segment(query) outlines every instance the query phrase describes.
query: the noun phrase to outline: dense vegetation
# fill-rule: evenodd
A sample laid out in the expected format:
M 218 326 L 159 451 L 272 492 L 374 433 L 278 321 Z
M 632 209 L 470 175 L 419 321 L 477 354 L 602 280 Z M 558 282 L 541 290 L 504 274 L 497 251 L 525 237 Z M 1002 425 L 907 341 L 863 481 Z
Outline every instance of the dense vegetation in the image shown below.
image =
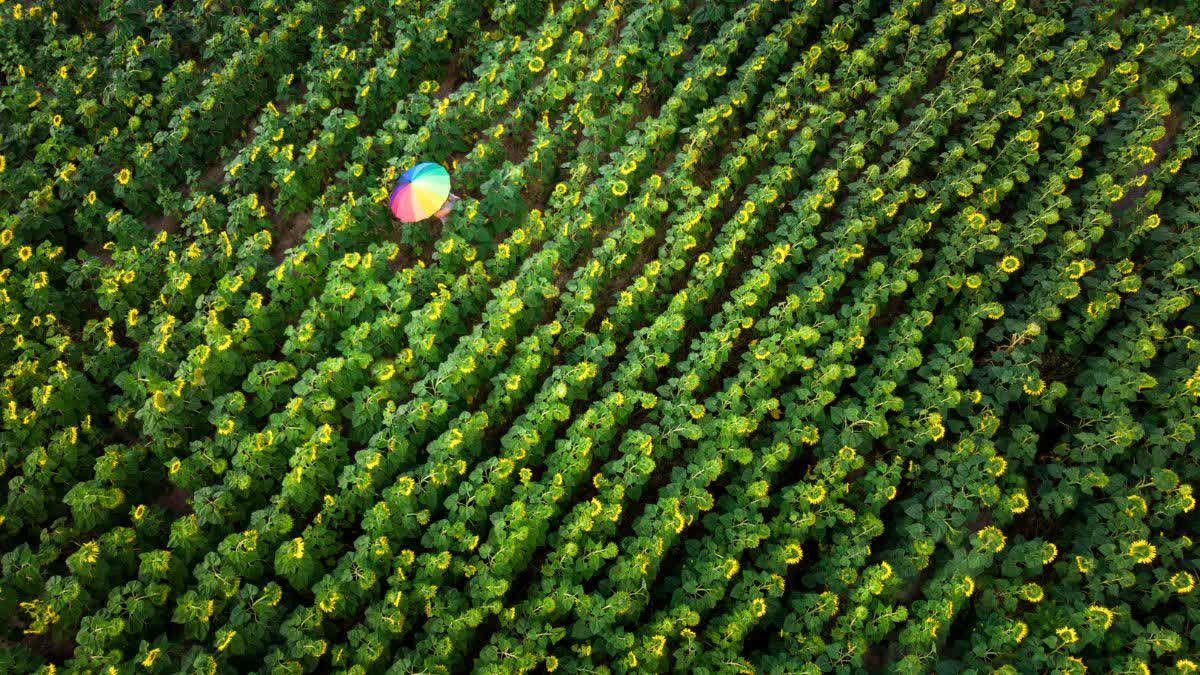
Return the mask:
M 1200 478 L 1200 158 L 1200 24 L 1195 4 L 1113 0 L 683 0 L 105 1 L 0 0 L 0 607 L 0 672 L 571 672 L 1196 672 L 1200 659 L 1196 485 Z M 400 227 L 383 205 L 396 175 L 419 160 L 446 163 L 462 200 L 445 220 Z

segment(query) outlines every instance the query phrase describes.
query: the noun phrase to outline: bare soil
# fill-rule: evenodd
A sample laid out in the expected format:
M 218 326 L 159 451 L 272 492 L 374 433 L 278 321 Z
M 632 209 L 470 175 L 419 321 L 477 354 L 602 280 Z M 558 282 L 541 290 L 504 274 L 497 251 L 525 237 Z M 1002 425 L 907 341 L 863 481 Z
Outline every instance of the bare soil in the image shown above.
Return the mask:
M 277 228 L 272 247 L 272 255 L 277 261 L 281 261 L 289 249 L 301 241 L 311 224 L 311 211 L 304 211 L 296 214 L 289 218 L 282 221 Z

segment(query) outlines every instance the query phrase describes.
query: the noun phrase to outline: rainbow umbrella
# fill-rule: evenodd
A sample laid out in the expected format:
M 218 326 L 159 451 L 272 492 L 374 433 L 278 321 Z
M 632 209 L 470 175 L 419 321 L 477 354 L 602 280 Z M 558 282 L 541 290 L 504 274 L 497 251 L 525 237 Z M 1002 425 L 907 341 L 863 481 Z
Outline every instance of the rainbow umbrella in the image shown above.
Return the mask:
M 395 217 L 405 222 L 414 222 L 425 219 L 434 214 L 444 205 L 450 193 L 450 178 L 446 169 L 436 163 L 422 162 L 403 172 L 390 195 L 389 207 Z

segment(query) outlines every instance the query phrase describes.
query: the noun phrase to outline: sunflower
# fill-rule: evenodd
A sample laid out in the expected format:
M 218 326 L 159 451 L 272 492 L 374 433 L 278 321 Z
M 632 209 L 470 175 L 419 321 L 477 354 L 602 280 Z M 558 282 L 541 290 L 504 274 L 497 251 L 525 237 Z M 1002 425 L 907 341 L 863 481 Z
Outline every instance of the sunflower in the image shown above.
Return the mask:
M 1134 558 L 1136 562 L 1144 564 L 1153 561 L 1157 553 L 1156 547 L 1145 540 L 1137 540 L 1129 544 L 1127 553 Z

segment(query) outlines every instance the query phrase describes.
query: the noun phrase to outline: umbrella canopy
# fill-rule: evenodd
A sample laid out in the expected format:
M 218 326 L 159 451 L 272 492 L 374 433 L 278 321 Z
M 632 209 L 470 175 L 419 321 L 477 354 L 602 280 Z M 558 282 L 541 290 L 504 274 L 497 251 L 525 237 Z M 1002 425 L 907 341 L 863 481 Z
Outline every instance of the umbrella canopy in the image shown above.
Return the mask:
M 389 208 L 398 219 L 405 222 L 414 222 L 425 219 L 434 214 L 443 206 L 450 192 L 450 178 L 445 168 L 435 163 L 424 162 L 416 165 L 404 172 L 400 177 L 389 198 Z

